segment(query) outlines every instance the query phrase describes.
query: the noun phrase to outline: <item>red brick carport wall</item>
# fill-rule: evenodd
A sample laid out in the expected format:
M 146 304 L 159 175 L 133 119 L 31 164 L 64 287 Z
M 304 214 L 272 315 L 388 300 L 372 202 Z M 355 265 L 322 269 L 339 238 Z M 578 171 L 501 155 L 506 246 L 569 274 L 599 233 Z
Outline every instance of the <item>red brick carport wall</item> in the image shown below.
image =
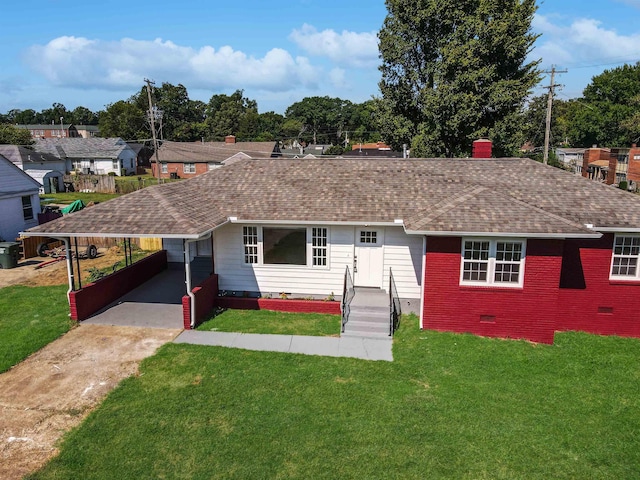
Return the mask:
M 556 327 L 557 309 L 563 248 L 563 241 L 552 239 L 527 239 L 523 288 L 478 287 L 460 286 L 461 251 L 461 237 L 428 237 L 425 266 L 423 316 L 421 328 L 461 333 L 469 333 L 491 337 L 525 339 L 536 342 L 552 344 Z
M 84 320 L 119 298 L 147 281 L 154 276 L 167 268 L 167 252 L 162 250 L 95 282 L 87 284 L 83 288 L 69 293 L 70 310 L 72 319 L 78 321 Z
M 563 331 L 578 331 L 606 335 L 616 335 L 640 338 L 640 282 L 609 280 L 611 265 L 614 234 L 606 234 L 599 240 L 565 240 L 564 261 L 562 272 L 557 329 Z

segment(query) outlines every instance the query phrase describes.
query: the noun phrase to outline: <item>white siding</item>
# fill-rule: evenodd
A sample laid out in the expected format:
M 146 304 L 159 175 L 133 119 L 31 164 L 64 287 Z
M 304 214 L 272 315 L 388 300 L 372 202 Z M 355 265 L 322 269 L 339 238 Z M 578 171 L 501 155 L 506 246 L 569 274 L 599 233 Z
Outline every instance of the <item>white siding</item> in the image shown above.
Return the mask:
M 163 249 L 167 251 L 167 261 L 169 262 L 184 263 L 183 239 L 171 239 L 163 238 Z
M 14 241 L 19 232 L 38 225 L 37 218 L 37 214 L 40 213 L 40 203 L 38 193 L 39 186 L 38 183 L 17 167 L 0 155 L 0 236 L 6 241 Z M 33 219 L 25 221 L 23 215 L 22 196 L 31 196 L 31 203 L 33 211 Z
M 401 298 L 420 298 L 421 288 L 422 255 L 423 241 L 422 236 L 410 236 L 405 234 L 402 227 L 387 227 L 385 232 L 384 257 L 384 275 L 383 284 L 388 291 L 389 279 L 389 269 L 392 269 L 395 282 L 398 294 Z
M 294 266 L 284 265 L 244 265 L 243 258 L 242 225 L 236 224 L 229 224 L 214 232 L 214 250 L 216 271 L 219 275 L 219 285 L 221 290 L 234 291 L 247 291 L 276 294 L 286 292 L 295 295 L 305 294 L 326 296 L 333 292 L 337 296 L 342 294 L 344 274 L 347 264 L 351 268 L 353 261 L 353 227 L 328 227 L 329 252 L 328 253 L 329 263 L 327 267 Z

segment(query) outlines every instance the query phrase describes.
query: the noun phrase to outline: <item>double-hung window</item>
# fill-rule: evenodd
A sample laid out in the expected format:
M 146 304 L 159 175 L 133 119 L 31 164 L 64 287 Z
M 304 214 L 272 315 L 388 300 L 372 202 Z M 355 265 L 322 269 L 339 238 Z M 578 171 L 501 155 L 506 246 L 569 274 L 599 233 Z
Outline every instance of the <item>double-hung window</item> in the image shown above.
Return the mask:
M 167 162 L 161 162 L 161 173 L 168 173 L 168 166 Z
M 185 162 L 183 165 L 183 172 L 186 173 L 196 173 L 196 170 L 195 163 L 189 162 Z
M 31 198 L 30 196 L 22 196 L 21 201 L 22 199 L 23 217 L 25 221 L 34 219 L 34 215 L 33 210 Z
M 498 239 L 462 239 L 461 272 L 460 285 L 518 287 L 523 286 L 524 270 L 525 246 L 524 240 Z
M 304 266 L 319 267 L 327 267 L 329 263 L 328 258 L 328 228 L 324 227 L 251 226 L 243 226 L 243 264 Z
M 640 235 L 616 235 L 614 241 L 611 271 L 611 278 L 622 280 L 640 280 L 640 272 L 638 267 L 640 262 Z

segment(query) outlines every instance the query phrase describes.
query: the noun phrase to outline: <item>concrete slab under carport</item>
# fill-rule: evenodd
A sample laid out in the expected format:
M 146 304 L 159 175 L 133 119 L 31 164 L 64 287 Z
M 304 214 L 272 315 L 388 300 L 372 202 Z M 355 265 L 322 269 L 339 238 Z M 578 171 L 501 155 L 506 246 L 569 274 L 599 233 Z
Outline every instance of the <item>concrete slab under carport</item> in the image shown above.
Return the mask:
M 89 324 L 126 326 L 156 328 L 183 329 L 183 319 L 182 298 L 186 293 L 184 269 L 169 268 L 138 287 L 109 305 L 82 323 Z

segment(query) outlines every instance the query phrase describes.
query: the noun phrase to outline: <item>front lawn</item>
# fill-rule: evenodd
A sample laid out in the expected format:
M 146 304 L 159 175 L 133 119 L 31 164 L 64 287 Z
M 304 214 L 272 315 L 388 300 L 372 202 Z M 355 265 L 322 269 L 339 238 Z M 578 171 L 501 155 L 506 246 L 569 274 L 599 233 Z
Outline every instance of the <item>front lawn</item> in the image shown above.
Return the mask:
M 199 326 L 197 330 L 233 332 L 268 334 L 327 336 L 338 336 L 341 328 L 341 320 L 339 315 L 319 314 L 312 313 L 301 314 L 263 310 L 226 310 L 209 319 Z
M 381 362 L 188 345 L 168 344 L 141 365 L 140 375 L 126 379 L 80 427 L 66 436 L 60 455 L 30 479 L 190 478 L 197 479 L 301 478 L 306 479 L 610 479 L 636 478 L 640 468 L 640 340 L 572 333 L 558 334 L 553 346 L 418 330 L 416 317 L 405 317 L 394 341 L 394 362 Z
M 30 355 L 66 332 L 71 328 L 72 323 L 68 315 L 68 307 L 66 295 L 67 286 L 42 287 L 11 286 L 0 289 L 0 372 L 4 372 Z

